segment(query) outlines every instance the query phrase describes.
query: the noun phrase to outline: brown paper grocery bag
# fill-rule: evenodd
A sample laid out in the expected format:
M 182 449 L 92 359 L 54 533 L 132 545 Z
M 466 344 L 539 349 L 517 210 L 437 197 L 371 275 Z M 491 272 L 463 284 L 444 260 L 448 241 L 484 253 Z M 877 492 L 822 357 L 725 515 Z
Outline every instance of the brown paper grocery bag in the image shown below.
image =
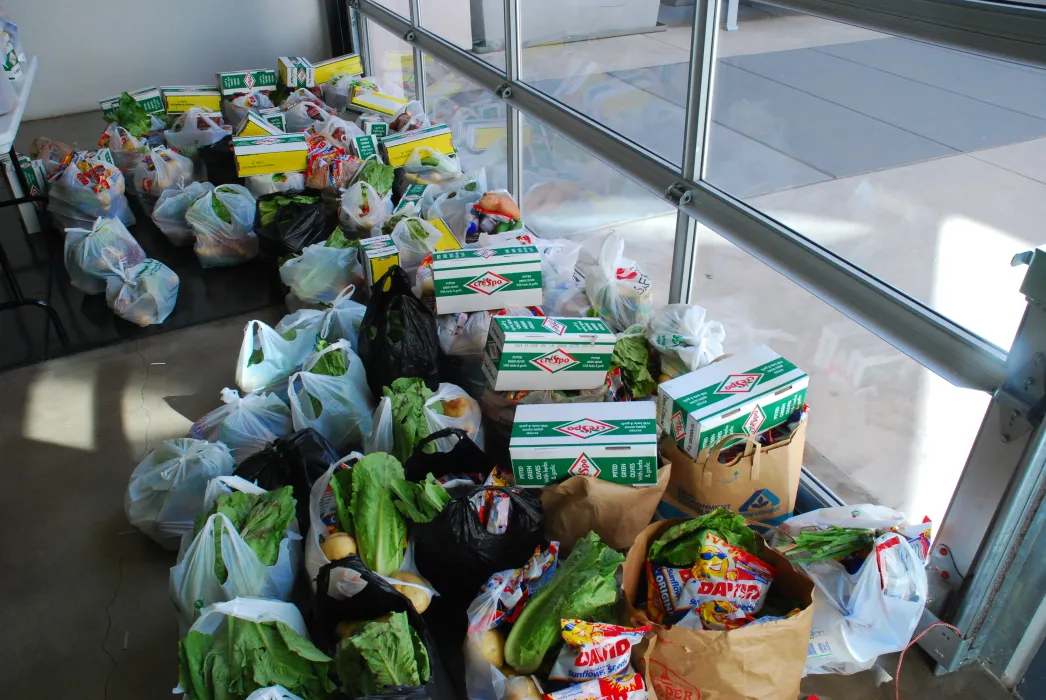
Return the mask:
M 645 613 L 646 589 L 646 553 L 651 542 L 667 529 L 686 519 L 674 519 L 653 523 L 638 536 L 628 553 L 623 571 L 626 617 L 634 625 L 651 625 L 651 633 L 643 644 L 633 649 L 633 663 L 646 679 L 648 688 L 658 700 L 795 700 L 798 696 L 806 660 L 813 614 L 812 601 L 814 585 L 808 577 L 794 568 L 783 556 L 768 548 L 758 556 L 775 567 L 776 573 L 768 595 L 779 595 L 802 602 L 804 607 L 798 615 L 782 620 L 747 626 L 727 632 L 667 627 L 650 622 Z
M 728 435 L 716 446 L 701 452 L 696 460 L 683 453 L 672 439 L 663 437 L 659 446 L 661 455 L 672 463 L 672 478 L 664 497 L 665 505 L 659 510 L 664 517 L 693 517 L 724 507 L 739 513 L 749 519 L 776 525 L 791 517 L 794 509 L 801 473 L 807 423 L 805 418 L 788 439 L 765 448 L 748 435 Z M 725 465 L 718 462 L 721 447 L 738 438 L 746 440 L 747 444 L 743 455 Z
M 587 476 L 574 476 L 562 482 L 542 488 L 541 500 L 546 520 L 547 539 L 559 541 L 564 548 L 570 549 L 575 541 L 591 530 L 596 532 L 604 542 L 614 549 L 628 549 L 638 534 L 650 523 L 671 477 L 671 465 L 665 463 L 658 471 L 657 485 L 639 487 L 617 484 Z

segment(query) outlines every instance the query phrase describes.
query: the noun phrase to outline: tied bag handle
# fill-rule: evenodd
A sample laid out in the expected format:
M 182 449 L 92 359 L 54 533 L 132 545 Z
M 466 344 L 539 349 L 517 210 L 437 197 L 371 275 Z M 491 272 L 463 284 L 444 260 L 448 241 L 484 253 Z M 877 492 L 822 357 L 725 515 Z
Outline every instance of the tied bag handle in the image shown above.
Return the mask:
M 752 454 L 752 466 L 750 470 L 750 479 L 754 480 L 759 478 L 761 457 L 763 445 L 751 435 L 741 433 L 735 433 L 723 437 L 710 451 L 703 467 L 703 483 L 707 487 L 712 485 L 712 471 L 715 467 L 720 466 L 718 461 L 721 452 L 731 440 L 740 438 L 755 448 Z

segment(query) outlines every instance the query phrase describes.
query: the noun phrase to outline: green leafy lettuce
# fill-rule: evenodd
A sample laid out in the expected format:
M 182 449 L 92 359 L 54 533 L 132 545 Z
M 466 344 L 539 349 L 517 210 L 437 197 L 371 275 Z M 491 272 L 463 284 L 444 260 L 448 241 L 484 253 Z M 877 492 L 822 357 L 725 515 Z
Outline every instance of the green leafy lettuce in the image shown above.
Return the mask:
M 330 677 L 332 661 L 311 643 L 284 623 L 275 621 L 258 623 L 230 616 L 214 636 L 191 630 L 179 643 L 179 683 L 189 700 L 241 700 L 260 688 L 280 685 L 304 700 L 323 700 L 336 688 Z
M 419 242 L 424 241 L 429 237 L 429 233 L 425 229 L 420 220 L 414 218 L 406 220 L 406 228 L 412 239 Z
M 643 335 L 641 327 L 633 327 L 625 331 L 625 335 L 616 342 L 611 359 L 610 369 L 620 368 L 622 380 L 632 397 L 637 399 L 646 397 L 656 392 L 657 388 L 657 382 L 650 369 L 651 355 L 648 342 Z M 630 334 L 635 329 L 639 334 Z
M 325 243 L 325 247 L 342 249 L 359 246 L 359 240 L 347 238 L 340 227 L 336 227 L 328 238 Z
M 618 586 L 615 579 L 616 570 L 624 561 L 625 557 L 604 544 L 594 532 L 579 539 L 569 557 L 559 567 L 549 582 L 527 603 L 506 639 L 504 653 L 506 662 L 521 674 L 531 674 L 538 670 L 547 654 L 561 637 L 561 619 L 580 619 L 594 621 L 605 617 L 618 600 Z
M 342 531 L 350 535 L 355 535 L 355 529 L 350 508 L 352 493 L 352 468 L 346 465 L 342 465 L 333 471 L 330 485 L 336 504 L 338 522 Z
M 796 546 L 784 554 L 789 560 L 810 563 L 827 559 L 841 559 L 864 550 L 870 550 L 874 544 L 874 531 L 862 528 L 844 528 L 833 526 L 825 529 L 803 531 L 795 538 Z
M 339 350 L 323 353 L 309 370 L 310 373 L 331 376 L 343 376 L 347 371 L 347 367 L 344 353 Z M 322 351 L 331 345 L 326 341 L 320 338 L 315 347 L 316 352 Z
M 114 114 L 105 117 L 107 122 L 114 122 L 125 128 L 131 135 L 141 139 L 150 132 L 151 121 L 149 113 L 127 92 L 123 92 Z
M 714 511 L 671 527 L 649 546 L 648 560 L 654 564 L 680 567 L 691 566 L 699 559 L 705 531 L 710 531 L 733 545 L 753 554 L 758 554 L 758 537 L 747 525 L 744 517 L 725 508 L 719 508 Z
M 428 654 L 418 634 L 410 625 L 406 612 L 391 613 L 388 622 L 370 621 L 363 623 L 355 634 L 339 643 L 335 657 L 335 664 L 341 690 L 351 698 L 358 698 L 376 695 L 385 688 L 400 686 L 419 686 L 427 682 L 431 674 Z
M 394 179 L 395 169 L 391 166 L 385 165 L 377 161 L 377 159 L 371 159 L 366 162 L 361 171 L 359 177 L 360 181 L 366 182 L 372 186 L 379 196 L 384 197 L 392 190 Z
M 406 214 L 395 214 L 385 221 L 382 226 L 382 235 L 391 235 L 397 224 L 407 216 Z
M 219 514 L 224 515 L 265 566 L 272 566 L 276 564 L 279 554 L 279 546 L 295 516 L 296 501 L 292 494 L 294 490 L 289 486 L 257 495 L 236 491 L 227 495 L 219 496 L 211 510 L 197 516 L 194 525 L 194 539 L 212 515 Z M 216 557 L 214 563 L 215 573 L 220 583 L 226 583 L 228 571 L 221 554 L 223 527 L 214 527 Z
M 439 513 L 450 499 L 444 488 L 430 473 L 423 482 L 417 484 L 406 481 L 401 463 L 394 457 L 386 453 L 378 452 L 363 456 L 351 470 L 351 498 L 349 509 L 360 558 L 367 567 L 380 574 L 388 576 L 399 570 L 402 564 L 406 544 L 408 521 L 428 522 Z M 346 484 L 342 483 L 337 488 L 344 493 Z
M 261 216 L 261 226 L 266 227 L 277 221 L 281 214 L 284 214 L 284 218 L 289 219 L 294 213 L 287 209 L 293 205 L 311 206 L 320 201 L 318 197 L 303 195 L 281 195 L 261 201 L 257 205 Z
M 393 454 L 402 463 L 410 457 L 418 443 L 430 433 L 427 420 L 424 413 L 425 402 L 435 395 L 426 387 L 422 379 L 401 377 L 393 381 L 391 386 L 382 388 L 384 395 L 390 398 L 393 423 Z M 435 446 L 431 444 L 425 447 L 427 452 L 434 452 Z
M 212 208 L 216 216 L 222 221 L 227 224 L 232 224 L 232 218 L 231 213 L 227 207 L 217 195 L 217 187 L 211 198 L 212 204 Z

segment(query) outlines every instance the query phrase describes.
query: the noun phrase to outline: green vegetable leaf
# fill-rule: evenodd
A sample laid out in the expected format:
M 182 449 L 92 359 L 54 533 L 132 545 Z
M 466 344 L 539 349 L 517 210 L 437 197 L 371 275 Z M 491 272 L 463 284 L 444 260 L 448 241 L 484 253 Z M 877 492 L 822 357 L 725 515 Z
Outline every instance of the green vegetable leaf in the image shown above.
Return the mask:
M 424 227 L 420 220 L 415 218 L 411 218 L 406 220 L 406 228 L 412 239 L 419 242 L 424 241 L 429 237 L 429 234 Z
M 395 169 L 391 166 L 385 165 L 372 158 L 366 162 L 361 171 L 359 176 L 359 180 L 368 183 L 372 186 L 379 196 L 384 197 L 392 190 L 395 176 Z
M 393 421 L 393 455 L 403 463 L 412 455 L 417 444 L 431 432 L 424 411 L 426 401 L 434 396 L 420 378 L 405 378 L 401 377 L 393 381 L 392 386 L 383 388 L 383 393 L 390 398 Z M 435 445 L 429 445 L 425 450 L 432 453 L 435 449 Z M 396 332 L 390 328 L 390 337 Z
M 220 199 L 217 195 L 217 191 L 211 194 L 212 208 L 215 214 L 219 219 L 228 224 L 232 224 L 232 218 L 231 213 L 225 204 Z
M 392 488 L 396 498 L 395 503 L 397 508 L 408 520 L 418 523 L 427 523 L 436 517 L 450 500 L 449 494 L 430 472 L 422 483 L 415 483 L 404 480 L 392 482 Z
M 392 483 L 405 479 L 401 463 L 389 454 L 379 452 L 366 455 L 353 466 L 351 510 L 360 557 L 365 565 L 373 571 L 386 576 L 398 571 L 403 561 L 407 535 L 407 523 L 394 505 Z
M 549 582 L 534 595 L 513 626 L 506 640 L 504 651 L 506 662 L 519 672 L 529 674 L 538 670 L 547 654 L 561 637 L 561 619 L 592 619 L 617 602 L 619 589 L 615 579 L 616 572 L 625 557 L 604 544 L 593 531 L 579 539 L 567 560 L 561 564 Z
M 428 655 L 418 635 L 410 626 L 406 612 L 391 613 L 388 622 L 369 621 L 363 624 L 355 634 L 339 644 L 336 656 L 336 669 L 341 682 L 341 689 L 352 698 L 364 697 L 378 694 L 384 688 L 395 686 L 419 686 L 428 681 L 430 671 Z
M 347 238 L 340 227 L 336 227 L 325 243 L 325 247 L 344 249 L 352 247 L 357 247 L 359 244 L 359 240 Z
M 388 219 L 382 226 L 382 235 L 390 235 L 400 221 L 407 217 L 405 214 L 395 214 Z
M 821 530 L 809 530 L 801 532 L 795 539 L 796 547 L 784 553 L 786 557 L 793 561 L 808 563 L 829 559 L 841 559 L 864 550 L 870 550 L 874 544 L 874 532 L 868 529 L 858 528 L 842 528 L 835 526 Z
M 339 349 L 323 353 L 316 361 L 309 370 L 310 373 L 331 376 L 343 376 L 347 371 L 347 367 L 344 353 Z M 321 351 L 329 347 L 329 343 L 321 338 L 317 343 L 315 347 L 316 351 Z
M 338 523 L 342 531 L 350 535 L 356 535 L 350 506 L 352 494 L 352 468 L 342 465 L 333 472 L 330 484 L 336 503 Z
M 434 156 L 421 157 L 420 161 L 421 165 L 428 167 L 437 167 L 440 163 L 440 159 Z
M 105 117 L 107 122 L 115 122 L 126 129 L 133 136 L 140 138 L 147 135 L 150 130 L 151 121 L 149 113 L 128 93 L 124 91 L 121 96 L 114 115 Z
M 611 368 L 621 368 L 623 382 L 630 392 L 632 397 L 637 399 L 652 395 L 657 389 L 657 382 L 650 369 L 651 355 L 649 351 L 649 345 L 640 328 L 638 335 L 627 335 L 616 342 L 611 359 Z M 628 334 L 634 329 L 630 328 L 624 332 Z
M 712 512 L 669 528 L 649 546 L 648 558 L 653 564 L 676 566 L 690 566 L 698 560 L 703 542 L 704 531 L 711 531 L 734 546 L 743 549 L 751 554 L 758 554 L 758 537 L 747 525 L 744 517 L 725 508 L 719 508 Z

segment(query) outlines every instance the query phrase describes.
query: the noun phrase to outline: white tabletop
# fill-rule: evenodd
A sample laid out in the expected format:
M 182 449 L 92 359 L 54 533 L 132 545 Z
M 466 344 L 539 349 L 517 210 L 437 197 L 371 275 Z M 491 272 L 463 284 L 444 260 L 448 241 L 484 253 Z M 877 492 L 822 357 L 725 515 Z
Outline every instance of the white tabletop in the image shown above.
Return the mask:
M 21 80 L 11 82 L 18 96 L 17 104 L 13 110 L 0 116 L 0 154 L 7 154 L 11 149 L 19 128 L 31 90 L 37 68 L 37 58 L 34 56 L 29 59 L 28 67 L 23 69 L 23 76 Z

